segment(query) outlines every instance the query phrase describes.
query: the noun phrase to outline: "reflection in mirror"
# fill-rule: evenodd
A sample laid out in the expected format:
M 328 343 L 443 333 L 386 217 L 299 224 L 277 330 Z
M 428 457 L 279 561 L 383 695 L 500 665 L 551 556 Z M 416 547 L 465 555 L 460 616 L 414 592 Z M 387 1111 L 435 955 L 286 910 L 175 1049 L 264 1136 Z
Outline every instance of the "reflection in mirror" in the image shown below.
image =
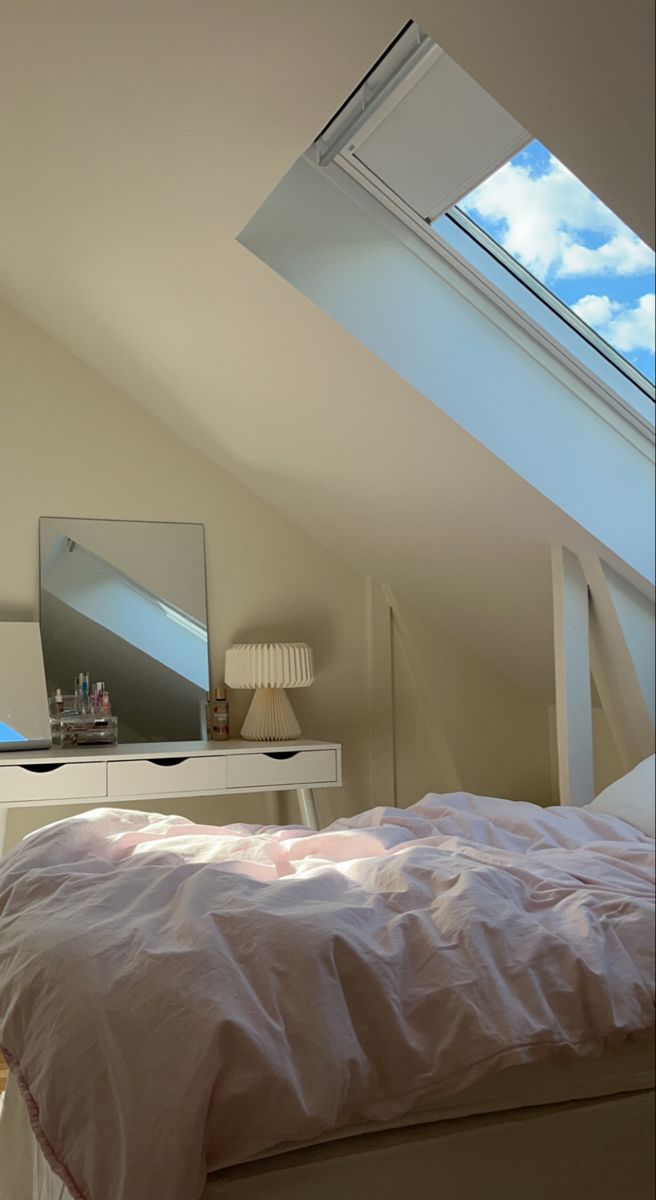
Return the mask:
M 40 618 L 47 686 L 50 695 L 59 687 L 64 695 L 73 692 L 76 675 L 88 671 L 90 685 L 102 680 L 109 694 L 112 712 L 119 718 L 119 743 L 194 740 L 205 738 L 204 704 L 209 687 L 208 646 L 203 526 L 198 524 L 43 517 L 40 521 L 41 605 Z

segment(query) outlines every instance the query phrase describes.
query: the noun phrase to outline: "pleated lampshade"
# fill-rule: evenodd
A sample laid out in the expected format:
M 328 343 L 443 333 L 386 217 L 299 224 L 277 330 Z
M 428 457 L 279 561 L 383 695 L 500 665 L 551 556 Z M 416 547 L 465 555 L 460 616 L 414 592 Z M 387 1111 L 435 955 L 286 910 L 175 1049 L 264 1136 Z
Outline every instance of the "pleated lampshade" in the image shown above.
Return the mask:
M 249 740 L 262 741 L 284 741 L 299 738 L 301 731 L 285 689 L 310 686 L 314 678 L 312 649 L 305 643 L 250 643 L 234 645 L 227 650 L 225 660 L 225 682 L 229 687 L 237 689 L 255 688 L 256 692 L 241 730 L 241 736 Z

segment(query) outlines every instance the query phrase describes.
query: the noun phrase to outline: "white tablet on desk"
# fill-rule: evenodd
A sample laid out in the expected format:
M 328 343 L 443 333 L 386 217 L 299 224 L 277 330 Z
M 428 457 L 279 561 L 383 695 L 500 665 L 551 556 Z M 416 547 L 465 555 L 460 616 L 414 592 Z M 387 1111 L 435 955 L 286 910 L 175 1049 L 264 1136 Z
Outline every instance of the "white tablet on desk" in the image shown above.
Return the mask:
M 0 751 L 15 751 L 47 748 L 52 745 L 47 694 L 39 625 L 34 622 L 0 622 Z

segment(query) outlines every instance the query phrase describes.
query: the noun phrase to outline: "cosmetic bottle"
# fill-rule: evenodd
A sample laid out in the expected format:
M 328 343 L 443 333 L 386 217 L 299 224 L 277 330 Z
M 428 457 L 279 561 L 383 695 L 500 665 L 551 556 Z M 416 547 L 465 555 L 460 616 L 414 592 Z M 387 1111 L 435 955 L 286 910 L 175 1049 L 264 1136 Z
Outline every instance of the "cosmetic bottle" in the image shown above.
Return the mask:
M 76 676 L 75 683 L 75 707 L 78 712 L 85 713 L 89 710 L 89 676 L 88 672 L 81 672 Z
M 229 703 L 225 688 L 217 688 L 214 692 L 214 697 L 209 704 L 208 737 L 212 740 L 220 741 L 229 739 Z
M 64 711 L 64 699 L 60 688 L 57 688 L 55 692 L 50 699 L 50 708 L 51 716 L 57 716 Z

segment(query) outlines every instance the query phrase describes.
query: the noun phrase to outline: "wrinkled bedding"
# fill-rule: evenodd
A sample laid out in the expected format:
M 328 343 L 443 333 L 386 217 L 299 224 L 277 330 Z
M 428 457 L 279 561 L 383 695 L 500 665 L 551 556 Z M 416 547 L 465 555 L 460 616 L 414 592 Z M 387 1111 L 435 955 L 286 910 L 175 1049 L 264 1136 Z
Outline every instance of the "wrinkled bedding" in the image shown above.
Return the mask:
M 599 1054 L 607 1044 L 653 1025 L 654 841 L 618 817 L 455 794 L 427 797 L 409 810 L 376 809 L 317 833 L 298 828 L 200 827 L 182 818 L 104 809 L 67 819 L 31 835 L 0 864 L 0 1045 L 18 1079 L 44 1154 L 77 1200 L 195 1200 L 211 1170 L 370 1125 L 418 1117 L 445 1096 L 507 1066 L 555 1057 Z

